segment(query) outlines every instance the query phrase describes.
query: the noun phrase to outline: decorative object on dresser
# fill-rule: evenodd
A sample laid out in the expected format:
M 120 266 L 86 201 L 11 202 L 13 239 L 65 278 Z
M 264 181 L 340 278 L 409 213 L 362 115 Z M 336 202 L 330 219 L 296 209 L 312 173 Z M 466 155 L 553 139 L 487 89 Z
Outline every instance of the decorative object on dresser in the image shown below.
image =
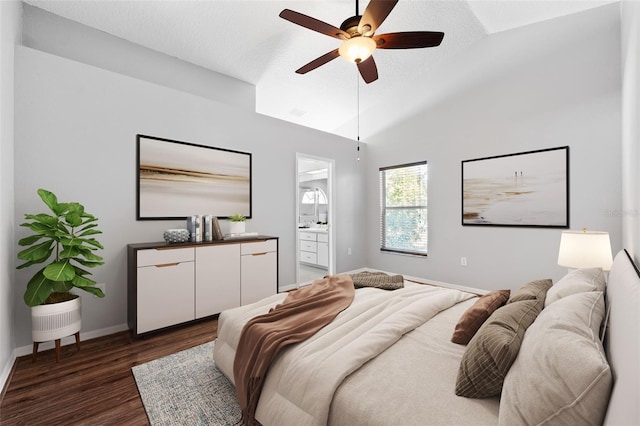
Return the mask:
M 172 244 L 162 243 L 128 244 L 128 324 L 134 336 L 217 314 L 226 309 L 248 304 L 277 293 L 278 289 L 278 237 L 260 235 L 251 238 L 195 243 Z
M 213 216 L 212 216 L 211 220 L 212 232 L 212 240 L 215 241 L 223 240 L 224 236 L 221 230 L 219 222 L 217 217 Z
M 190 239 L 190 234 L 188 230 L 184 229 L 168 229 L 163 233 L 163 237 L 166 242 L 171 243 L 181 243 L 186 242 Z
M 234 235 L 238 235 L 246 233 L 246 217 L 239 213 L 235 213 L 229 217 L 230 225 L 229 234 L 233 236 Z
M 25 303 L 32 308 L 32 319 L 33 359 L 36 359 L 39 342 L 55 340 L 56 348 L 56 361 L 60 360 L 60 339 L 75 334 L 77 348 L 80 349 L 81 309 L 81 301 L 78 295 L 70 292 L 74 287 L 104 298 L 104 293 L 89 276 L 92 274 L 84 268 L 91 268 L 104 264 L 102 257 L 93 252 L 104 247 L 93 236 L 102 232 L 97 228 L 97 218 L 86 212 L 84 206 L 76 202 L 59 203 L 55 193 L 39 188 L 37 193 L 52 213 L 25 214 L 26 222 L 20 225 L 30 229 L 34 234 L 19 240 L 19 246 L 29 246 L 20 251 L 17 256 L 24 263 L 16 267 L 21 269 L 49 261 L 48 265 L 38 271 L 29 281 L 24 296 Z
M 462 225 L 563 228 L 569 227 L 569 146 L 496 156 L 463 161 L 461 166 L 462 176 Z
M 236 211 L 251 218 L 251 186 L 252 154 L 238 151 L 143 135 L 138 134 L 137 142 L 137 220 L 183 219 L 196 212 L 206 212 L 219 217 L 227 217 Z

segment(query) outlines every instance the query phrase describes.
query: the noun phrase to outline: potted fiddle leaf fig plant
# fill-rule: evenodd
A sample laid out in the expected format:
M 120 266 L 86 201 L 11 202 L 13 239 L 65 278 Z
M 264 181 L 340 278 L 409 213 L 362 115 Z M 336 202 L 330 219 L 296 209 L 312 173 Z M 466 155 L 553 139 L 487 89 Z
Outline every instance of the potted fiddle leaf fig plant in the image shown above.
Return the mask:
M 25 248 L 17 254 L 18 259 L 25 262 L 16 267 L 22 269 L 38 264 L 47 264 L 35 273 L 28 283 L 24 295 L 24 302 L 32 308 L 32 326 L 34 343 L 59 339 L 75 333 L 77 340 L 80 327 L 80 297 L 70 291 L 75 288 L 86 291 L 98 297 L 104 297 L 104 293 L 90 277 L 91 273 L 85 268 L 92 268 L 104 264 L 103 258 L 94 251 L 104 248 L 93 236 L 103 233 L 97 228 L 99 219 L 85 211 L 84 206 L 77 202 L 61 203 L 52 192 L 40 188 L 36 191 L 51 213 L 25 214 L 26 222 L 19 225 L 29 228 L 33 234 L 21 239 L 18 244 Z M 54 322 L 47 318 L 52 314 L 45 312 L 52 309 L 58 315 L 63 308 L 62 303 L 69 304 L 74 314 L 63 314 L 72 319 L 73 324 L 62 324 L 62 330 L 50 330 Z

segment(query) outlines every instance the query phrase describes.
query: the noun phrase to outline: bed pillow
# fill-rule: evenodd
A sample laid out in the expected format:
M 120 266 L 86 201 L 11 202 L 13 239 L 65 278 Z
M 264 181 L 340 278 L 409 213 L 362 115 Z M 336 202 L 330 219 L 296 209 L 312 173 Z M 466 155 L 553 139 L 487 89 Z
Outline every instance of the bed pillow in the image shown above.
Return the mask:
M 523 300 L 540 299 L 544 302 L 546 295 L 547 291 L 552 287 L 552 281 L 549 279 L 542 279 L 529 282 L 511 294 L 511 296 L 507 303 L 511 303 Z
M 465 312 L 460 318 L 455 327 L 455 330 L 451 340 L 454 343 L 466 345 L 476 333 L 480 327 L 489 317 L 494 311 L 506 303 L 510 294 L 510 290 L 497 290 L 483 295 L 470 307 Z
M 386 290 L 393 290 L 405 287 L 404 286 L 404 277 L 401 275 L 390 275 L 383 272 L 379 272 L 363 271 L 364 272 L 355 273 L 350 275 L 353 281 L 355 288 L 371 287 Z
M 542 309 L 544 303 L 544 299 L 529 299 L 510 303 L 496 310 L 481 327 L 469 343 L 461 361 L 457 376 L 455 393 L 459 396 L 474 398 L 485 398 L 500 395 L 504 379 L 517 355 L 526 330 L 534 321 Z
M 601 425 L 607 408 L 613 376 L 597 334 L 605 312 L 603 292 L 584 292 L 565 297 L 546 307 L 526 333 L 519 355 L 505 378 L 499 413 L 499 424 L 504 426 L 518 424 L 560 424 Z
M 592 291 L 604 291 L 606 284 L 604 273 L 602 268 L 587 268 L 572 270 L 550 288 L 545 301 L 545 307 L 562 298 L 576 293 Z

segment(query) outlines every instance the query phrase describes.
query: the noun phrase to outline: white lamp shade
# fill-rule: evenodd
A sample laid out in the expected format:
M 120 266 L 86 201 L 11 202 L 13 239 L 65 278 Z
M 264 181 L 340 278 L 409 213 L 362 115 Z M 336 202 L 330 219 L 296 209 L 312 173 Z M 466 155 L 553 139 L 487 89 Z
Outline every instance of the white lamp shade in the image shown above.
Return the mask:
M 558 265 L 569 268 L 589 268 L 600 267 L 606 271 L 610 270 L 613 261 L 612 256 L 609 235 L 607 232 L 575 231 L 563 231 L 562 233 L 558 258 Z

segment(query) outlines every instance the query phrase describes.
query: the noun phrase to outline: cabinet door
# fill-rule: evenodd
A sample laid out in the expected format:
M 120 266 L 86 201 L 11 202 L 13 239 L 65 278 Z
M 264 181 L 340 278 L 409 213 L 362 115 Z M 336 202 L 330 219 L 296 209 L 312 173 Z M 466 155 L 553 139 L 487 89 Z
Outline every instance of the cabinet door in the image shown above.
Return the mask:
M 196 275 L 195 298 L 195 311 L 196 319 L 222 312 L 224 310 L 240 306 L 240 244 L 228 244 L 224 245 L 196 247 Z
M 251 254 L 241 256 L 241 304 L 244 305 L 255 302 L 266 297 L 276 294 L 277 290 L 277 252 L 263 252 Z
M 317 264 L 326 267 L 328 267 L 329 256 L 328 255 L 328 243 L 324 242 L 318 242 L 317 245 Z
M 137 268 L 137 334 L 189 321 L 194 319 L 194 261 L 145 266 Z

